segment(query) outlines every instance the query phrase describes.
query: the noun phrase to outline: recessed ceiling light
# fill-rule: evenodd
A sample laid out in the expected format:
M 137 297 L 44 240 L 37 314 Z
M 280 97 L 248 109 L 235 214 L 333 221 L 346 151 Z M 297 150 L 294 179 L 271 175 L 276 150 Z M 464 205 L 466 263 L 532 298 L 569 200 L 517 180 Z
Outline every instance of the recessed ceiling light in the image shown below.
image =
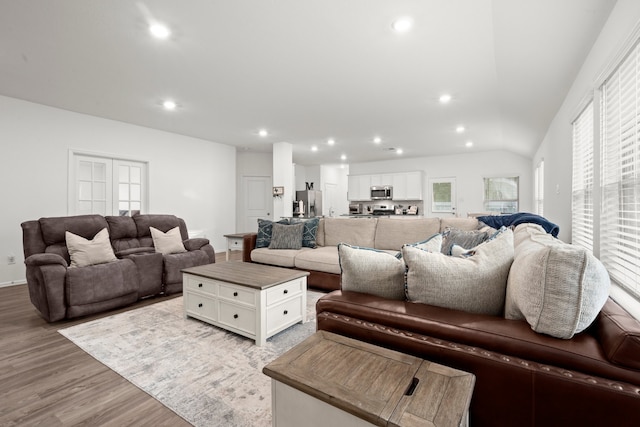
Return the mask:
M 260 129 L 259 132 L 258 131 L 260 137 L 264 137 L 268 136 L 268 131 L 265 129 Z
M 467 141 L 465 144 L 465 146 L 469 148 L 473 146 L 473 141 Z
M 315 145 L 314 144 L 311 148 L 311 151 L 315 152 L 318 151 L 318 147 Z
M 174 101 L 170 100 L 167 100 L 162 103 L 163 107 L 167 110 L 175 110 L 177 106 L 177 105 Z
M 377 144 L 380 144 L 381 142 L 381 138 L 377 136 L 375 138 L 374 136 L 373 142 Z
M 335 144 L 335 140 L 333 138 L 329 138 L 327 141 L 328 145 L 330 145 L 331 146 Z
M 340 160 L 344 160 L 343 161 L 347 159 L 347 156 L 344 154 L 342 154 L 340 158 L 342 159 Z
M 411 29 L 412 25 L 412 23 L 411 19 L 406 17 L 396 19 L 392 24 L 392 27 L 394 31 L 401 33 L 407 32 Z
M 465 128 L 463 125 L 459 125 L 456 127 L 456 131 L 457 133 L 461 133 L 465 132 L 466 129 Z
M 447 103 L 451 101 L 452 97 L 450 94 L 444 94 L 440 96 L 439 101 L 442 103 Z
M 170 35 L 171 33 L 169 29 L 165 25 L 158 23 L 150 25 L 149 30 L 154 37 L 161 39 L 167 39 Z
M 404 152 L 403 151 L 401 148 L 397 148 L 399 149 L 396 149 L 396 153 L 399 155 L 400 155 Z

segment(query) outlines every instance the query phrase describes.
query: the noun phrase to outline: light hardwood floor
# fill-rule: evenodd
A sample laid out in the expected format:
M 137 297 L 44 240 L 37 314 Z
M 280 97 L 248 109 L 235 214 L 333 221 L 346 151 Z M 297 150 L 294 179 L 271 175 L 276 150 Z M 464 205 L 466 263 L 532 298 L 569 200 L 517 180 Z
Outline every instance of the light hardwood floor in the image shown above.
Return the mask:
M 159 402 L 93 358 L 56 331 L 59 329 L 162 301 L 176 296 L 161 297 L 144 300 L 122 309 L 71 321 L 63 321 L 50 324 L 41 318 L 30 302 L 26 284 L 0 288 L 0 426 L 185 426 L 189 424 Z M 225 253 L 216 253 L 216 262 L 225 262 Z M 241 252 L 232 252 L 231 260 L 241 260 Z

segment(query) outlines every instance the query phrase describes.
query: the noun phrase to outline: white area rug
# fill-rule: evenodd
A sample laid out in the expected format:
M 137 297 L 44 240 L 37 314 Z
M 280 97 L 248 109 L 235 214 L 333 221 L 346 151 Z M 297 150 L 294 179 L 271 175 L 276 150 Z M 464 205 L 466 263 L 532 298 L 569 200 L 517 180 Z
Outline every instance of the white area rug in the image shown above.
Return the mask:
M 143 390 L 195 426 L 271 426 L 271 379 L 262 373 L 262 368 L 283 353 L 315 332 L 315 302 L 323 293 L 308 291 L 307 304 L 307 323 L 295 325 L 267 340 L 266 346 L 258 347 L 252 340 L 190 318 L 183 318 L 183 297 L 176 298 L 64 329 L 58 331 L 95 358 Z

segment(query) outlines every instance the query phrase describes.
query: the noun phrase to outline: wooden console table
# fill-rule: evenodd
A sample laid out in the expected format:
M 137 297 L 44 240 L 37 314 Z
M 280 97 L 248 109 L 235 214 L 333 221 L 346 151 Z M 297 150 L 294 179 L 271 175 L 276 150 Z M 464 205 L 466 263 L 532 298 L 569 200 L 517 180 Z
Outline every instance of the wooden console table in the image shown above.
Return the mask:
M 263 368 L 263 372 L 272 378 L 273 426 L 281 427 L 298 426 L 323 426 L 332 425 L 349 427 L 382 426 L 468 426 L 468 410 L 475 382 L 475 375 L 418 358 L 324 331 L 319 331 Z

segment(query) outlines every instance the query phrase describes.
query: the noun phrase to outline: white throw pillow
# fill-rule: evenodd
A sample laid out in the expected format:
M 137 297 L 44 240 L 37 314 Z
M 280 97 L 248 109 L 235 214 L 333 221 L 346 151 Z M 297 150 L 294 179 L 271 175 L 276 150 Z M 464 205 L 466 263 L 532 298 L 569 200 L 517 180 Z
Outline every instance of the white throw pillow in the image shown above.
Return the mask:
M 607 271 L 600 261 L 590 252 L 581 247 L 565 243 L 555 238 L 538 225 L 525 223 L 517 226 L 515 230 L 515 246 L 514 261 L 509 275 L 505 308 L 505 317 L 509 319 L 525 319 L 534 331 L 559 338 L 568 339 L 587 328 L 595 319 L 608 298 L 610 285 L 610 281 Z
M 370 294 L 396 300 L 405 300 L 404 280 L 405 264 L 393 255 L 376 249 L 355 247 L 340 242 L 338 246 L 339 261 L 341 270 L 341 289 L 345 291 L 352 291 Z
M 513 260 L 513 234 L 511 230 L 505 230 L 494 239 L 476 246 L 474 255 L 466 258 L 457 258 L 438 253 L 432 253 L 407 245 L 402 248 L 403 258 L 407 266 L 407 300 L 417 302 L 475 313 L 502 315 L 504 309 L 505 291 L 510 267 Z
M 150 230 L 156 252 L 159 252 L 165 255 L 169 254 L 186 252 L 179 229 L 177 226 L 165 233 L 151 226 Z
M 107 228 L 103 228 L 90 240 L 67 231 L 65 233 L 66 245 L 70 256 L 71 262 L 70 267 L 83 267 L 92 265 L 105 263 L 117 260 L 110 242 Z

